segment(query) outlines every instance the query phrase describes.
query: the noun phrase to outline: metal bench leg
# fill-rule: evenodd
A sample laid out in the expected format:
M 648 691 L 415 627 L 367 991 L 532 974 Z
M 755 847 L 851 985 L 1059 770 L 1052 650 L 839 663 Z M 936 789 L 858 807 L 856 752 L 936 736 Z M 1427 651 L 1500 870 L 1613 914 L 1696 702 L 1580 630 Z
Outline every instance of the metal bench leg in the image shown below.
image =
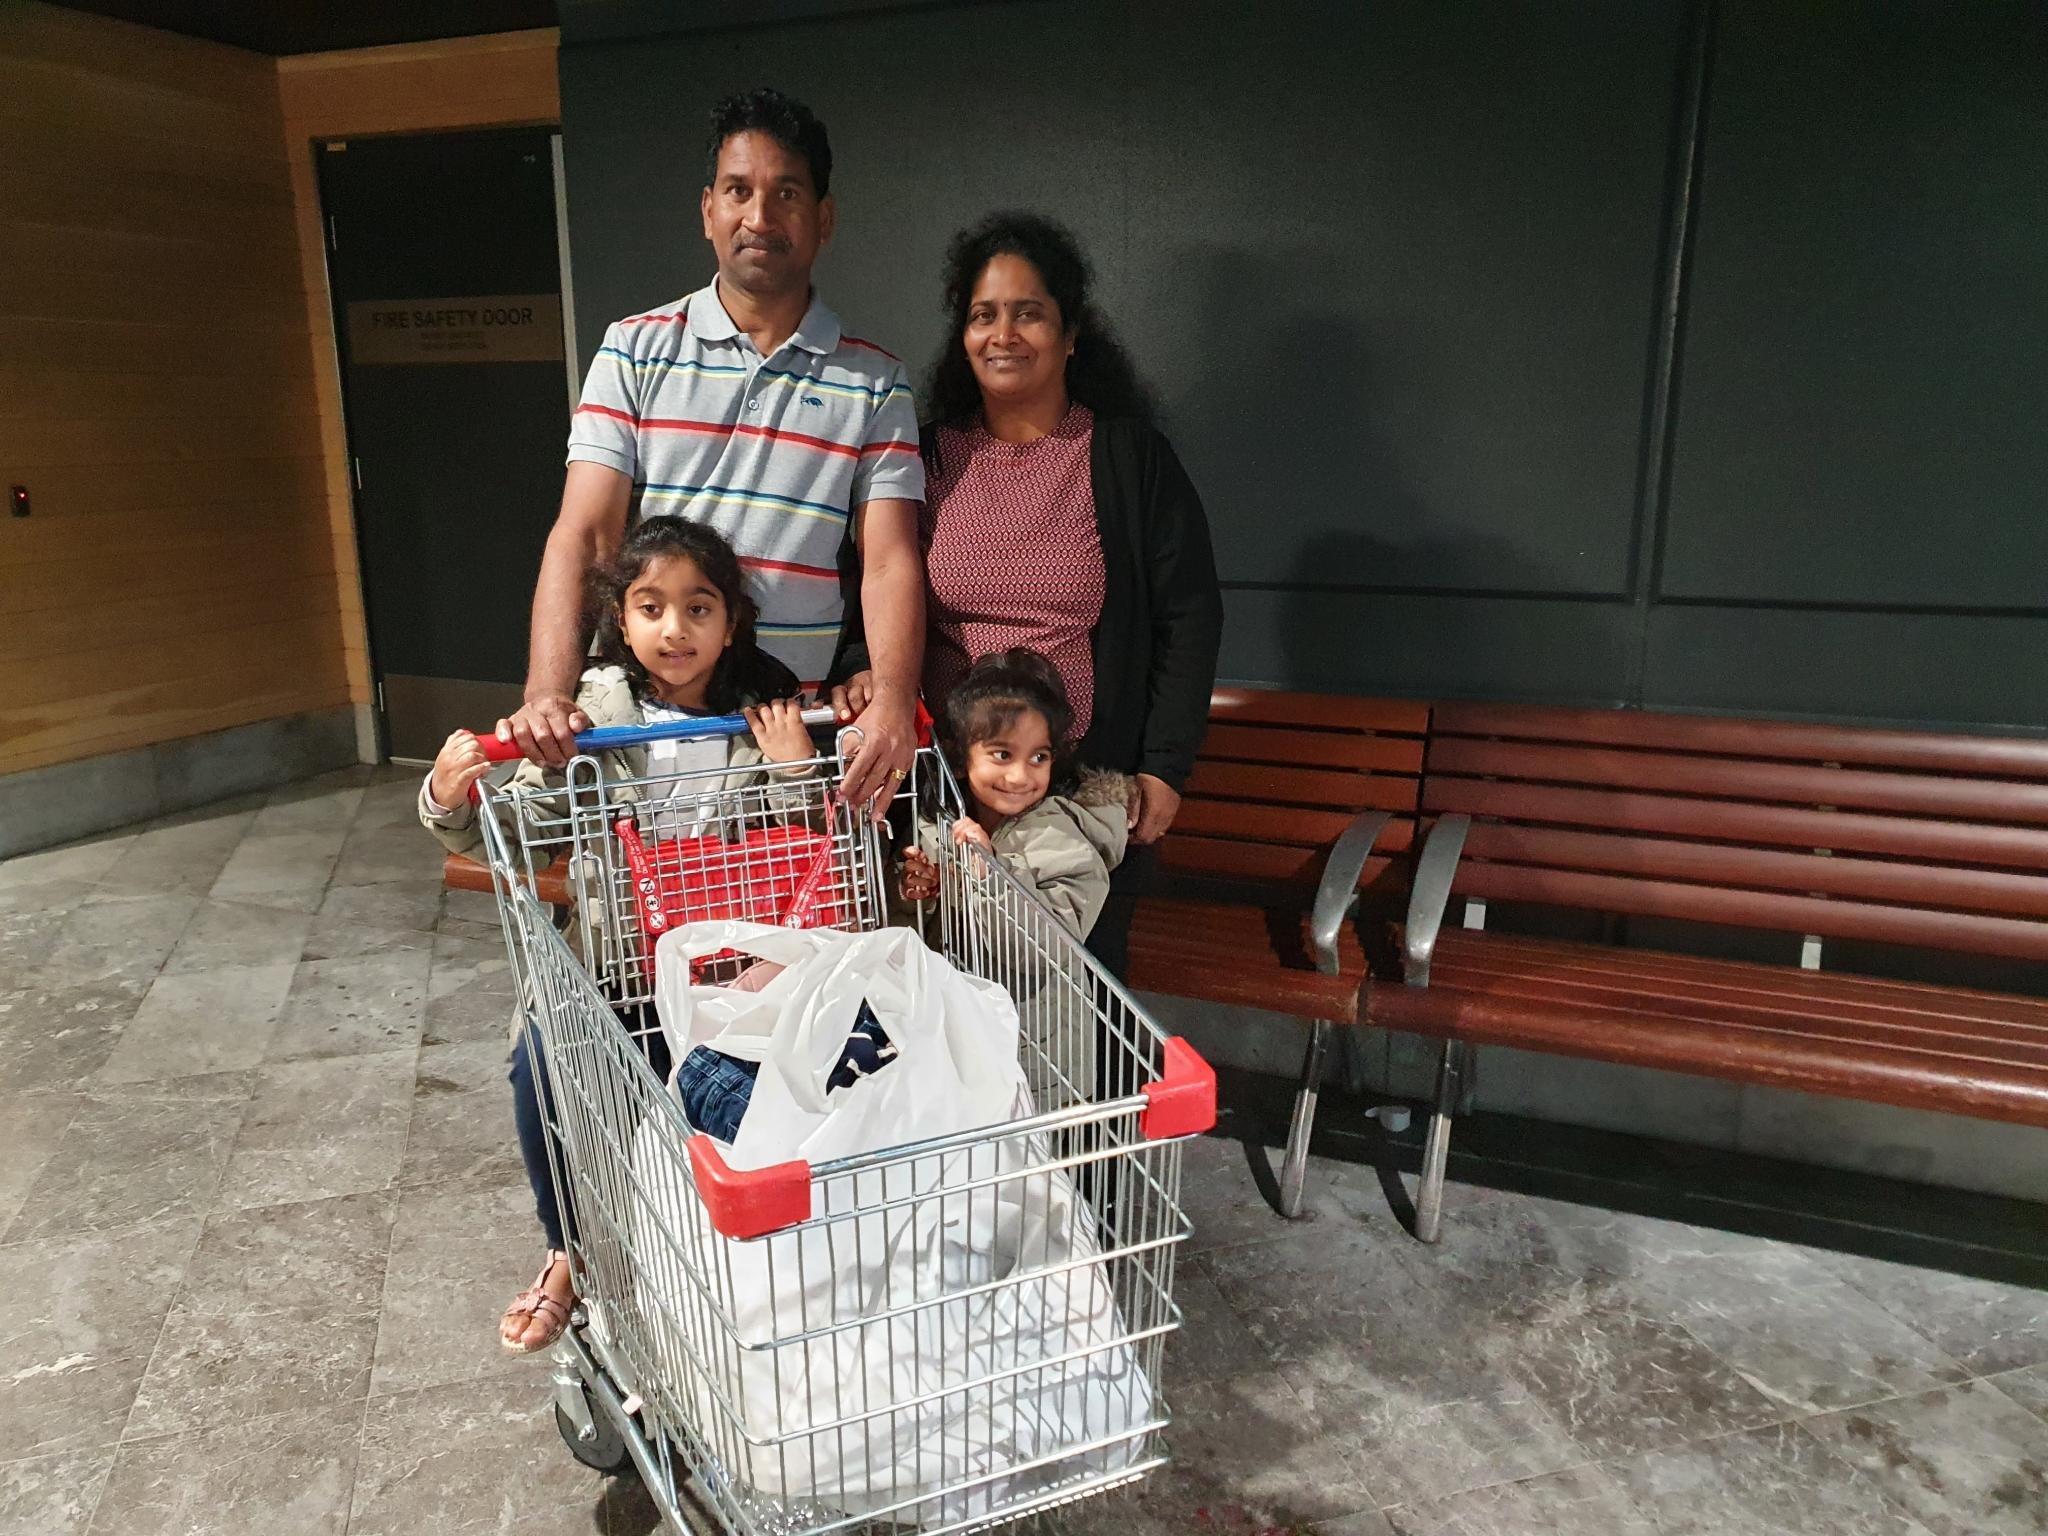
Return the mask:
M 1300 1087 L 1295 1100 L 1281 1179 L 1281 1209 L 1284 1216 L 1293 1220 L 1300 1215 L 1309 1145 L 1325 1063 L 1330 1024 L 1324 1019 L 1313 1022 L 1305 1056 Z
M 1434 1244 L 1439 1238 L 1443 1190 L 1453 1118 L 1458 1109 L 1470 1068 L 1470 1047 L 1466 1043 L 1446 1040 L 1442 1049 L 1435 1107 L 1427 1130 L 1421 1176 L 1416 1202 L 1416 1237 L 1422 1242 Z

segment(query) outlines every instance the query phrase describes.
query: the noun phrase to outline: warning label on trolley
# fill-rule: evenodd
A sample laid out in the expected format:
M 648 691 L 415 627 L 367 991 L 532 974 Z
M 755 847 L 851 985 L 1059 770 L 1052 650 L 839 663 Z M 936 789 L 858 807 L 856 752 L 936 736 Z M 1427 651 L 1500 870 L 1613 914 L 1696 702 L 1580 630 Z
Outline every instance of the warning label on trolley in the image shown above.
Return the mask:
M 559 295 L 539 294 L 351 302 L 347 307 L 349 360 L 355 364 L 378 365 L 559 361 L 565 356 Z

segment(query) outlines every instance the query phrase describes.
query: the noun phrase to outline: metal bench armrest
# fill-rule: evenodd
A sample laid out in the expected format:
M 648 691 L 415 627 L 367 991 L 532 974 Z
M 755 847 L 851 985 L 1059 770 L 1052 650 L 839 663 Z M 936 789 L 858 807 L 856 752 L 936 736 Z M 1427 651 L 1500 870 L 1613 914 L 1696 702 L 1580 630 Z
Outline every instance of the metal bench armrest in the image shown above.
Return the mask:
M 1332 975 L 1341 973 L 1336 941 L 1342 926 L 1357 901 L 1357 885 L 1372 848 L 1392 816 L 1386 811 L 1364 811 L 1355 818 L 1331 848 L 1316 894 L 1311 916 L 1311 938 L 1319 972 Z
M 1456 870 L 1471 823 L 1469 814 L 1454 814 L 1442 816 L 1429 833 L 1416 867 L 1405 929 L 1404 979 L 1412 987 L 1427 987 L 1433 954 L 1450 899 Z

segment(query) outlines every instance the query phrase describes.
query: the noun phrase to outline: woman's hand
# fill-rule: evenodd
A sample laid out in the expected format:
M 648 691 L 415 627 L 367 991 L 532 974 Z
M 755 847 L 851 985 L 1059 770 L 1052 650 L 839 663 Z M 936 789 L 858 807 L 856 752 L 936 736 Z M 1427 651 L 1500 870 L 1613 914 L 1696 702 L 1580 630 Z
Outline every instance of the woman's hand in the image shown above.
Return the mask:
M 1157 776 L 1141 773 L 1135 776 L 1136 793 L 1128 806 L 1128 823 L 1130 840 L 1137 845 L 1155 844 L 1172 826 L 1181 804 L 1181 795 Z
M 467 730 L 457 730 L 445 742 L 434 762 L 428 792 L 434 804 L 448 811 L 458 810 L 465 804 L 472 789 L 490 770 L 492 765 L 485 757 L 475 735 Z
M 911 848 L 904 852 L 899 880 L 899 893 L 905 902 L 919 904 L 935 899 L 939 892 L 939 872 L 932 860 L 919 849 Z
M 801 717 L 803 705 L 801 699 L 773 699 L 744 709 L 743 714 L 765 757 L 772 762 L 787 764 L 806 761 L 816 757 L 818 752 Z
M 989 854 L 993 855 L 992 843 L 986 830 L 975 819 L 963 817 L 955 821 L 952 830 L 953 841 L 960 846 L 974 845 Z

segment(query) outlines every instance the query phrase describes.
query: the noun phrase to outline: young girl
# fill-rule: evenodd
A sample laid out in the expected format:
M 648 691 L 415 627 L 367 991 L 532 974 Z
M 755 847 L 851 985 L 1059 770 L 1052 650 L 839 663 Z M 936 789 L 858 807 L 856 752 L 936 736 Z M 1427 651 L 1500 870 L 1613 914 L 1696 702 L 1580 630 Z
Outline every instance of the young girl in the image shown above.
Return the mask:
M 800 717 L 799 683 L 790 670 L 758 648 L 755 637 L 756 608 L 734 550 L 716 531 L 680 517 L 647 519 L 629 535 L 615 559 L 593 575 L 599 662 L 583 675 L 576 703 L 595 726 L 627 725 L 744 712 L 754 739 L 716 738 L 693 742 L 660 742 L 601 753 L 608 782 L 723 768 L 725 789 L 760 781 L 772 772 L 804 776 L 806 763 L 818 754 Z M 500 1325 L 504 1348 L 523 1353 L 548 1347 L 565 1327 L 575 1300 L 561 1214 L 550 1169 L 542 1104 L 549 1094 L 544 1064 L 533 1057 L 527 1032 L 516 1029 L 510 1072 L 520 1147 L 549 1249 L 536 1282 L 512 1301 Z M 472 732 L 458 731 L 447 740 L 420 791 L 419 813 L 422 823 L 451 851 L 467 853 L 483 841 L 469 793 L 490 768 Z M 561 777 L 529 761 L 521 763 L 512 783 L 532 787 L 559 784 Z M 645 1037 L 650 1057 L 661 1048 L 658 1033 Z M 630 788 L 614 792 L 621 802 L 633 798 Z
M 1073 715 L 1059 674 L 1044 656 L 1020 647 L 979 659 L 945 697 L 939 727 L 941 745 L 964 786 L 970 814 L 953 824 L 954 841 L 978 844 L 1029 887 L 1078 938 L 1088 935 L 1109 892 L 1109 874 L 1125 855 L 1133 780 L 1118 772 L 1076 771 L 1066 756 Z M 900 893 L 906 901 L 927 901 L 938 895 L 938 872 L 930 856 L 914 848 L 905 854 Z

